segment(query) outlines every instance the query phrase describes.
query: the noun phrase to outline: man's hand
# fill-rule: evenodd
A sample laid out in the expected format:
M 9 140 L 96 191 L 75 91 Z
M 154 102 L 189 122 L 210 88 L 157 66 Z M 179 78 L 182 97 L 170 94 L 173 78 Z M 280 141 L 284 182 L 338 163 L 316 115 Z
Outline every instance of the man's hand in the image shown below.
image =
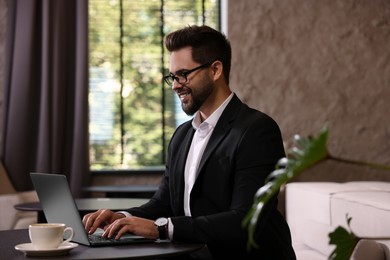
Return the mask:
M 131 216 L 132 217 L 121 218 L 116 220 L 105 228 L 105 232 L 103 233 L 103 237 L 119 239 L 122 235 L 128 232 L 151 239 L 157 239 L 159 236 L 158 231 L 156 226 L 152 220 Z
M 85 229 L 88 234 L 93 234 L 96 230 L 99 227 L 105 230 L 109 227 L 108 226 L 116 220 L 125 217 L 124 215 L 119 213 L 115 213 L 109 210 L 105 209 L 102 209 L 95 212 L 87 214 L 84 216 L 82 221 L 84 225 Z
M 153 220 L 146 219 L 132 216 L 130 217 L 126 217 L 122 214 L 113 212 L 109 210 L 105 209 L 106 210 L 99 210 L 95 212 L 87 214 L 83 217 L 83 223 L 86 230 L 88 234 L 93 234 L 99 227 L 104 229 L 105 231 L 102 236 L 108 238 L 113 238 L 118 239 L 124 234 L 128 232 L 151 239 L 157 239 L 159 236 L 157 228 Z

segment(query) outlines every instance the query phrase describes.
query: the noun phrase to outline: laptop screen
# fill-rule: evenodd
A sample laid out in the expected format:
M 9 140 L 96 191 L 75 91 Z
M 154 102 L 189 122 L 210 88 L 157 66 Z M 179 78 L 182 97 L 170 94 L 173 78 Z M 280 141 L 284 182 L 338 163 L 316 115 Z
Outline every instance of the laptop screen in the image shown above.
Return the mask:
M 48 223 L 64 223 L 74 229 L 75 233 L 73 241 L 83 244 L 88 245 L 90 244 L 85 230 L 76 204 L 72 194 L 65 175 L 38 173 L 30 173 L 31 178 L 39 199 L 46 218 Z
M 96 236 L 93 242 L 91 241 L 89 236 L 86 232 L 76 203 L 70 189 L 66 176 L 58 174 L 34 173 L 30 173 L 33 184 L 37 193 L 43 210 L 48 223 L 64 223 L 68 226 L 72 227 L 75 233 L 72 241 L 86 245 L 93 245 L 100 246 L 117 244 L 147 242 L 153 242 L 154 240 L 149 239 L 133 234 L 128 233 L 122 236 L 120 240 L 96 239 Z M 95 234 L 101 238 L 102 230 L 98 230 Z

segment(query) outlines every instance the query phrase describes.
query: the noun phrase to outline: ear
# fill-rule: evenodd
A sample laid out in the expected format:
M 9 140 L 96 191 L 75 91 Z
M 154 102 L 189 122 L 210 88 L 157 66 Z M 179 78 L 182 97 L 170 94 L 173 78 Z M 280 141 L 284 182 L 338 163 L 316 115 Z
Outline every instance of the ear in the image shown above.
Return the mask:
M 216 81 L 220 80 L 223 76 L 223 65 L 221 61 L 217 60 L 210 66 L 211 68 L 211 69 L 214 81 Z

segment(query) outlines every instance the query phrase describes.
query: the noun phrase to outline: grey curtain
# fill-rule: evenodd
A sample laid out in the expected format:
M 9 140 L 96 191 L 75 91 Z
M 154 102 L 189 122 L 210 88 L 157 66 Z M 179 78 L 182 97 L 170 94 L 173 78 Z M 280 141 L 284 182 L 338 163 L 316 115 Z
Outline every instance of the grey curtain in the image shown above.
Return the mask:
M 88 184 L 89 179 L 88 130 L 88 1 L 84 0 L 8 0 L 8 4 L 6 44 L 5 55 L 3 120 L 3 143 L 1 149 L 1 157 L 16 191 L 22 191 L 32 189 L 29 173 L 35 172 L 67 174 L 73 194 L 79 198 L 82 194 L 82 186 Z

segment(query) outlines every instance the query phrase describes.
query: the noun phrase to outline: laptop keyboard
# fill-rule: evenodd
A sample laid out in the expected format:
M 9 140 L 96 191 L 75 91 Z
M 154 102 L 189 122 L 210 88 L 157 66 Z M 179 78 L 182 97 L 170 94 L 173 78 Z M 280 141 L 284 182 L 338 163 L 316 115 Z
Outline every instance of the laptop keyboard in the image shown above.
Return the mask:
M 103 237 L 100 235 L 95 235 L 91 234 L 93 235 L 88 235 L 89 239 L 90 242 L 93 243 L 112 242 L 111 243 L 119 242 L 119 240 L 115 240 L 114 238 L 107 238 Z
M 117 240 L 113 238 L 105 238 L 100 235 L 102 234 L 89 234 L 88 236 L 89 240 L 92 245 L 99 245 L 114 244 L 129 244 L 129 242 L 133 243 L 140 242 L 149 242 L 154 240 L 149 239 L 139 236 L 126 237 L 126 236 L 121 237 L 121 239 Z

